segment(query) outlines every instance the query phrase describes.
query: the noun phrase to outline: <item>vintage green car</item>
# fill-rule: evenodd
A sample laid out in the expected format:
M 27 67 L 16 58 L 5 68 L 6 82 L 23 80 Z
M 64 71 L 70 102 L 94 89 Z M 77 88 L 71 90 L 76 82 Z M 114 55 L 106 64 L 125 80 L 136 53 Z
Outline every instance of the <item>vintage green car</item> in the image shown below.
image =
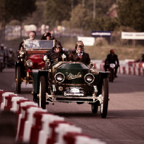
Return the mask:
M 75 102 L 78 104 L 82 104 L 85 102 L 92 105 L 91 106 L 92 113 L 97 113 L 98 109 L 98 106 L 100 106 L 100 110 L 101 116 L 102 118 L 106 118 L 107 115 L 109 95 L 108 80 L 108 72 L 97 72 L 92 66 L 88 66 L 81 62 L 59 61 L 56 62 L 51 65 L 51 64 L 48 59 L 45 59 L 45 64 L 48 65 L 47 69 L 45 70 L 33 70 L 32 74 L 33 76 L 33 89 L 34 87 L 33 96 L 33 100 L 37 102 L 43 109 L 45 109 L 47 103 L 51 102 L 53 103 L 57 101 L 70 103 L 71 102 Z

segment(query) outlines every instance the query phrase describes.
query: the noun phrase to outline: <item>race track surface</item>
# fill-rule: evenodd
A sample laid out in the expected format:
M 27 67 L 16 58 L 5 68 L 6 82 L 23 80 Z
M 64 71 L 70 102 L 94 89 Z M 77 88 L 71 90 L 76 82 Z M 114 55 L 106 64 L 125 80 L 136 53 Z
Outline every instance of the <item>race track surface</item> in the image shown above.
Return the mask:
M 65 117 L 66 121 L 70 122 L 83 129 L 83 133 L 89 135 L 94 138 L 97 138 L 104 141 L 108 144 L 144 144 L 144 77 L 140 76 L 126 75 L 118 74 L 118 78 L 115 79 L 113 83 L 109 83 L 109 96 L 110 98 L 108 110 L 108 115 L 106 119 L 102 119 L 100 115 L 100 107 L 97 114 L 92 114 L 90 105 L 86 103 L 79 105 L 75 103 L 58 103 L 58 102 L 53 105 L 51 104 L 47 105 L 48 111 L 55 114 L 60 116 Z M 0 89 L 7 91 L 15 92 L 15 73 L 14 69 L 5 69 L 0 75 Z M 22 93 L 18 96 L 22 96 L 32 100 L 32 96 L 31 93 L 32 89 L 32 85 L 28 85 L 22 84 Z

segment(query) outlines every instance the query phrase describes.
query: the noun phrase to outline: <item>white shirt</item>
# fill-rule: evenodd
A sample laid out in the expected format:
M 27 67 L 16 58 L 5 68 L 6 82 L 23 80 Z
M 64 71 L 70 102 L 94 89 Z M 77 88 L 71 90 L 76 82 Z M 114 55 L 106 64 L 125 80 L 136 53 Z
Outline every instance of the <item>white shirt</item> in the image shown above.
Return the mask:
M 28 39 L 27 38 L 24 42 L 26 48 L 39 48 L 40 46 L 38 40 L 33 39 L 35 40 Z

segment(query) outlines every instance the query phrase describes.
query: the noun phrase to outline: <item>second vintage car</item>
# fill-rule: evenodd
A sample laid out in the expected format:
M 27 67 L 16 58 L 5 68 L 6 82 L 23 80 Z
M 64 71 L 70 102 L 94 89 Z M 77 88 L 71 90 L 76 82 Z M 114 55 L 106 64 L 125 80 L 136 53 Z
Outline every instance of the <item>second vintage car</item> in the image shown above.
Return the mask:
M 88 66 L 81 62 L 59 61 L 54 62 L 52 65 L 48 58 L 45 55 L 44 59 L 45 61 L 45 65 L 47 65 L 47 69 L 43 70 L 33 70 L 32 74 L 33 76 L 33 100 L 38 103 L 40 107 L 44 109 L 46 108 L 46 104 L 50 102 L 53 103 L 57 101 L 58 102 L 62 102 L 66 103 L 75 102 L 78 104 L 82 104 L 85 102 L 92 105 L 91 106 L 92 113 L 97 113 L 98 109 L 98 105 L 100 108 L 101 117 L 106 119 L 108 107 L 109 94 L 108 81 L 108 72 L 98 72 L 94 69 L 92 67 Z
M 16 92 L 19 93 L 21 93 L 21 84 L 22 82 L 29 83 L 33 83 L 32 73 L 32 69 L 40 69 L 44 67 L 45 63 L 43 60 L 43 57 L 45 53 L 53 47 L 55 42 L 52 40 L 47 41 L 45 40 L 36 40 L 37 43 L 36 44 L 26 43 L 24 40 L 24 44 L 22 48 L 21 46 L 21 49 L 17 51 L 17 58 L 15 70 L 16 88 Z

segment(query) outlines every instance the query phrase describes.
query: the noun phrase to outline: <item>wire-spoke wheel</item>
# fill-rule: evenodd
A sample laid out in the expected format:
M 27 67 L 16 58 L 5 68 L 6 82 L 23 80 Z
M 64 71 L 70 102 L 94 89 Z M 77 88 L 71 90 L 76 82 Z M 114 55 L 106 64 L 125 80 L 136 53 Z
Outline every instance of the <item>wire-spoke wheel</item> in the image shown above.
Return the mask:
M 102 89 L 103 103 L 101 103 L 100 108 L 101 117 L 104 118 L 106 118 L 107 114 L 108 106 L 108 79 L 106 78 L 104 79 L 103 80 Z
M 45 76 L 41 76 L 40 78 L 39 91 L 38 105 L 44 109 L 46 108 L 46 83 Z

